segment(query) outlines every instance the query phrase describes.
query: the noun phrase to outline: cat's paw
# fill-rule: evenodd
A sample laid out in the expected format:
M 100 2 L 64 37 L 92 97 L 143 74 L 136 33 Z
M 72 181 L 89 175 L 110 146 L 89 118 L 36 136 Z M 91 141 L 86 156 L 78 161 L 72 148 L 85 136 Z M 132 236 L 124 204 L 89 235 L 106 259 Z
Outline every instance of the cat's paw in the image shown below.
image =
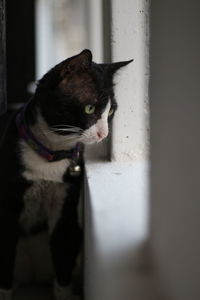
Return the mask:
M 58 281 L 54 281 L 54 295 L 56 300 L 72 300 L 73 298 L 72 294 L 72 290 L 71 285 L 65 286 L 61 286 L 56 282 Z
M 6 290 L 0 289 L 0 300 L 12 300 L 12 291 L 10 290 Z

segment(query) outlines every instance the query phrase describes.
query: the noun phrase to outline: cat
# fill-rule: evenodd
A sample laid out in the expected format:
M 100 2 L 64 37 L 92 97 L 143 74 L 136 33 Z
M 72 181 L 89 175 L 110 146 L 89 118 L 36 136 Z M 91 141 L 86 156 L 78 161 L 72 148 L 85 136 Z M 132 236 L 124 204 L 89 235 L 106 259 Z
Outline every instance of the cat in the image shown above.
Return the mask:
M 71 278 L 76 259 L 81 247 L 82 239 L 81 230 L 77 218 L 77 208 L 83 174 L 83 160 L 84 144 L 91 144 L 101 142 L 108 134 L 108 124 L 112 119 L 117 108 L 117 104 L 114 96 L 113 85 L 113 78 L 116 71 L 133 60 L 107 64 L 97 64 L 92 61 L 92 54 L 90 50 L 83 50 L 81 53 L 63 61 L 51 69 L 39 81 L 34 95 L 23 107 L 16 111 L 7 113 L 1 117 L 0 126 L 3 127 L 0 150 L 0 190 L 1 194 L 0 205 L 0 300 L 10 300 L 12 296 L 13 274 L 18 240 L 21 235 L 36 234 L 41 230 L 48 230 L 49 238 L 49 244 L 55 275 L 54 292 L 56 300 L 66 300 L 71 299 Z

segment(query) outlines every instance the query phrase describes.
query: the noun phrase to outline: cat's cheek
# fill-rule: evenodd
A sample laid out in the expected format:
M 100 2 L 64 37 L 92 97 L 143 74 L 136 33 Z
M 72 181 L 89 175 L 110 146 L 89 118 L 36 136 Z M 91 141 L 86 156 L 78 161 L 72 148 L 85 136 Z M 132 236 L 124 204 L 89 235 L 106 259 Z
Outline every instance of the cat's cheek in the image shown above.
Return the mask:
M 102 113 L 101 117 L 97 120 L 95 124 L 94 124 L 86 130 L 85 130 L 83 135 L 84 137 L 84 143 L 88 143 L 88 144 L 100 142 L 108 136 L 108 130 L 109 132 L 108 123 L 109 113 L 111 106 L 110 100 L 106 106 L 103 113 Z
M 97 123 L 93 125 L 84 132 L 83 142 L 89 144 L 96 143 L 101 141 L 107 137 L 108 135 L 108 122 L 105 120 L 100 119 Z

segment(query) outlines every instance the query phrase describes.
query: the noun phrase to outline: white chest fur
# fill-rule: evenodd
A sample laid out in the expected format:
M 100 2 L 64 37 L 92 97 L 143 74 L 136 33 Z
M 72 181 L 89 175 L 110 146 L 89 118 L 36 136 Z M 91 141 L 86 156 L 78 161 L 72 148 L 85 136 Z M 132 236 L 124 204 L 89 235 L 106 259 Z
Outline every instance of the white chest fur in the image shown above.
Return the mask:
M 50 232 L 52 231 L 61 213 L 62 208 L 64 200 L 67 194 L 67 184 L 63 182 L 63 177 L 70 163 L 68 159 L 64 159 L 56 162 L 47 162 L 30 148 L 24 141 L 21 141 L 20 148 L 21 146 L 22 161 L 25 169 L 22 175 L 25 179 L 33 181 L 33 183 L 29 189 L 26 192 L 24 196 L 24 209 L 20 218 L 21 225 L 25 230 L 29 231 L 33 226 L 46 220 L 48 224 Z
M 31 186 L 26 192 L 24 196 L 24 209 L 21 215 L 20 219 L 20 223 L 23 229 L 24 229 L 28 232 L 33 226 L 41 223 L 45 221 L 47 222 L 50 233 L 53 230 L 60 216 L 62 210 L 63 204 L 67 194 L 67 184 L 63 183 L 59 183 L 50 181 L 39 180 L 34 182 Z
M 23 164 L 25 168 L 25 170 L 23 173 L 24 178 L 28 180 L 31 180 L 35 181 L 40 180 L 44 180 L 56 182 L 63 182 L 63 176 L 65 173 L 70 164 L 69 160 L 68 159 L 64 159 L 59 161 L 53 162 L 49 162 L 42 158 L 23 141 L 21 141 L 20 148 L 21 146 L 22 160 Z

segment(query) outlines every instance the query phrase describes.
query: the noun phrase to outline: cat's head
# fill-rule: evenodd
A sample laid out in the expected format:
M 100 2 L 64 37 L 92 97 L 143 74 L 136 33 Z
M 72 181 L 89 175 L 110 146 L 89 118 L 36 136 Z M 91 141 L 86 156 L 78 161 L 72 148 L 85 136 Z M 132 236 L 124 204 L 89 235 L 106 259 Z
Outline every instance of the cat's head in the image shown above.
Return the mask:
M 92 62 L 92 53 L 88 50 L 84 50 L 79 54 L 63 61 L 52 69 L 39 81 L 35 97 L 36 98 L 42 115 L 50 130 L 55 134 L 80 141 L 87 144 L 102 141 L 108 134 L 108 124 L 114 116 L 117 106 L 113 90 L 113 76 L 118 69 L 126 65 L 133 60 L 108 64 L 99 64 Z

